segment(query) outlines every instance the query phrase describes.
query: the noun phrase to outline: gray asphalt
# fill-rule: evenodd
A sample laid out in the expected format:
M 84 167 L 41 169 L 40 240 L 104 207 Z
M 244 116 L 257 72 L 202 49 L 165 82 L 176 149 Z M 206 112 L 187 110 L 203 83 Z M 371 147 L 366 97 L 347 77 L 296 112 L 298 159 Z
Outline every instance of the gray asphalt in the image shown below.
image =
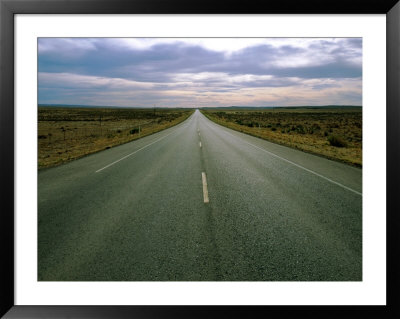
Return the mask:
M 38 279 L 48 281 L 153 281 L 358 281 L 362 279 L 362 170 L 357 168 L 275 144 L 225 128 L 212 122 L 196 111 L 188 120 L 174 127 L 142 139 L 97 153 L 58 167 L 39 171 L 38 176 Z M 209 203 L 204 203 L 202 173 L 206 173 Z

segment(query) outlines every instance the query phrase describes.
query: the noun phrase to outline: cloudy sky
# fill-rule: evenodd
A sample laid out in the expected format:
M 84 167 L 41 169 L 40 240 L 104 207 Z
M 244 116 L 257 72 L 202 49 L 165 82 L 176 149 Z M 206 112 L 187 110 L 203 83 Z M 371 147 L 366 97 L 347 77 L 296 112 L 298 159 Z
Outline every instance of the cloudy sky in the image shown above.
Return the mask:
M 40 38 L 38 42 L 38 94 L 39 104 L 68 104 L 109 106 L 160 107 L 248 106 L 345 105 L 362 105 L 362 40 L 358 38 L 195 38 L 188 39 L 126 38 Z

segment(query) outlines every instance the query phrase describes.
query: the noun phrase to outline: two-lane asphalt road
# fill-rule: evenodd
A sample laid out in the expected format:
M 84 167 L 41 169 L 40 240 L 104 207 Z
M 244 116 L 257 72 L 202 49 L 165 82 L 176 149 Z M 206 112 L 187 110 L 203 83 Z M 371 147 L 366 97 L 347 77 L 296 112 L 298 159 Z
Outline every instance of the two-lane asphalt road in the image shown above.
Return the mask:
M 198 110 L 189 119 L 177 126 L 133 142 L 103 151 L 55 168 L 38 171 L 38 280 L 156 281 L 272 280 L 286 281 L 295 280 L 362 280 L 362 170 L 274 144 L 224 128 L 206 119 Z

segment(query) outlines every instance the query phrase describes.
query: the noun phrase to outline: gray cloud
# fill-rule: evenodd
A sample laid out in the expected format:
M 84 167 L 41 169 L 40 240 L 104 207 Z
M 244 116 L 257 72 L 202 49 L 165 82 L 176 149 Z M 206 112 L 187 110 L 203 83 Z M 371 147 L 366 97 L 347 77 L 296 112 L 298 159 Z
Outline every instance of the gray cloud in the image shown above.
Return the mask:
M 189 43 L 179 39 L 166 43 L 161 42 L 137 47 L 129 45 L 120 39 L 74 39 L 40 38 L 38 44 L 39 94 L 39 102 L 59 100 L 73 98 L 65 92 L 77 92 L 76 99 L 83 98 L 87 99 L 90 94 L 95 101 L 95 94 L 102 95 L 107 92 L 111 97 L 117 92 L 130 95 L 136 94 L 137 100 L 157 99 L 163 95 L 163 102 L 169 97 L 168 92 L 178 91 L 181 95 L 185 92 L 195 93 L 214 92 L 219 94 L 235 92 L 239 94 L 241 90 L 254 89 L 281 89 L 289 86 L 302 91 L 305 81 L 312 79 L 321 81 L 312 85 L 313 90 L 326 90 L 340 87 L 345 79 L 354 79 L 361 84 L 362 68 L 362 39 L 317 39 L 300 46 L 289 41 L 280 45 L 268 41 L 229 52 L 207 48 L 199 44 Z M 343 101 L 355 97 L 342 93 Z M 336 83 L 326 83 L 326 79 L 333 79 Z M 359 101 L 361 101 L 361 89 L 357 92 Z M 255 94 L 242 93 L 246 98 Z M 181 100 L 177 94 L 174 99 Z

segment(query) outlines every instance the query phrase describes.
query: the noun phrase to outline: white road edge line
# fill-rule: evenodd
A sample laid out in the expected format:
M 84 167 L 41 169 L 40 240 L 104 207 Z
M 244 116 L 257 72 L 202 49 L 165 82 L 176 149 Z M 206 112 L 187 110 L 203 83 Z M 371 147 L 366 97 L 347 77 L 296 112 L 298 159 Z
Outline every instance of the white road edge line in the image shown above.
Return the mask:
M 203 193 L 204 203 L 209 203 L 208 191 L 207 186 L 206 175 L 203 171 L 202 173 L 202 179 L 203 189 Z
M 159 139 L 158 139 L 147 145 L 125 156 L 113 162 L 98 170 L 94 173 L 97 173 L 111 166 L 128 157 L 140 151 L 157 142 L 160 141 L 166 137 L 172 134 L 174 132 L 172 132 L 168 134 Z
M 362 196 L 362 193 L 359 192 L 340 183 L 328 178 L 313 171 L 293 162 L 277 155 L 264 149 L 245 141 L 242 139 L 226 131 L 224 132 L 228 134 L 243 141 L 245 143 L 265 152 L 273 156 L 293 165 L 306 171 L 339 186 L 356 194 Z

